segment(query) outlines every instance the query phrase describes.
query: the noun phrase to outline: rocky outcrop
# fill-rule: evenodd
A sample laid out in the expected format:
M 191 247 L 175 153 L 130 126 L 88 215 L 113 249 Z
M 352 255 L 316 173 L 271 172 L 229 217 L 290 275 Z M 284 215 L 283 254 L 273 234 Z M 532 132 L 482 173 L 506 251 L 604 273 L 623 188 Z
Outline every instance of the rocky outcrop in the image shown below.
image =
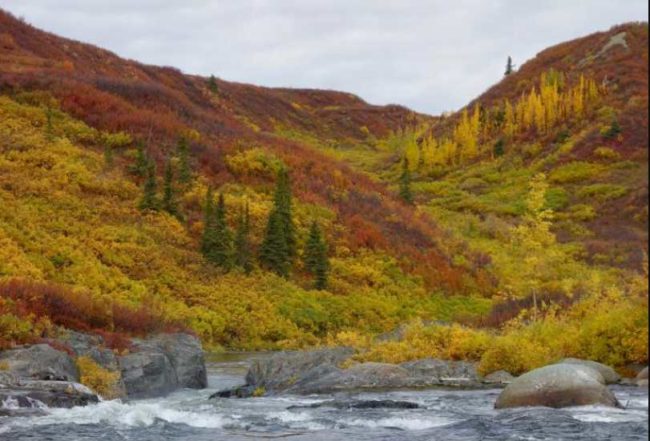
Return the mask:
M 613 393 L 606 387 L 604 378 L 597 370 L 579 364 L 562 363 L 543 367 L 529 372 L 517 378 L 502 391 L 495 404 L 495 408 L 499 409 L 504 408 L 532 406 L 541 406 L 557 408 L 574 406 L 598 404 L 615 407 L 621 407 Z
M 74 356 L 88 356 L 105 369 L 120 372 L 120 386 L 128 398 L 143 398 L 163 395 L 180 387 L 201 388 L 208 386 L 203 352 L 199 341 L 196 337 L 186 334 L 163 334 L 147 339 L 133 340 L 133 352 L 119 357 L 104 345 L 103 339 L 99 336 L 69 331 L 56 342 L 63 343 L 72 350 Z M 99 397 L 86 387 L 78 383 L 79 373 L 73 357 L 46 344 L 19 347 L 0 352 L 0 362 L 3 368 L 0 372 L 0 415 L 34 414 L 44 407 L 69 407 L 97 402 Z
M 119 366 L 128 397 L 133 398 L 145 398 L 161 396 L 181 387 L 196 388 L 203 388 L 207 386 L 207 376 L 204 361 L 203 351 L 197 338 L 188 334 L 177 333 L 160 335 L 144 340 L 134 339 L 133 343 L 134 351 L 130 354 L 118 357 Z
M 315 379 L 319 376 L 332 371 L 338 365 L 349 358 L 354 354 L 353 348 L 339 347 L 309 351 L 299 351 L 279 352 L 266 359 L 257 360 L 253 362 L 246 376 L 246 383 L 257 388 L 263 388 L 268 391 L 283 390 L 295 385 L 301 379 L 306 380 L 312 377 Z
M 64 335 L 56 340 L 72 349 L 76 357 L 83 356 L 89 357 L 93 360 L 100 366 L 105 369 L 112 371 L 118 370 L 117 358 L 113 350 L 105 346 L 104 340 L 102 336 L 82 333 L 70 330 L 66 331 Z
M 256 361 L 251 367 L 246 377 L 246 385 L 215 393 L 212 398 L 245 397 L 261 393 L 269 394 L 286 393 L 298 394 L 329 393 L 357 390 L 376 390 L 418 388 L 438 386 L 484 388 L 473 363 L 429 359 L 418 360 L 401 364 L 377 363 L 372 362 L 355 364 L 347 368 L 340 367 L 341 363 L 349 359 L 354 354 L 351 348 L 333 348 L 304 352 L 283 352 L 274 354 L 269 358 Z
M 65 352 L 57 350 L 46 344 L 37 344 L 30 346 L 24 346 L 11 349 L 0 352 L 0 364 L 4 366 L 4 370 L 18 378 L 58 381 L 66 381 L 79 382 L 79 372 L 75 363 L 71 357 Z
M 614 369 L 609 366 L 594 361 L 578 359 L 574 358 L 564 358 L 557 363 L 574 364 L 579 365 L 591 368 L 597 371 L 602 375 L 604 379 L 606 384 L 615 384 L 621 382 L 621 377 Z

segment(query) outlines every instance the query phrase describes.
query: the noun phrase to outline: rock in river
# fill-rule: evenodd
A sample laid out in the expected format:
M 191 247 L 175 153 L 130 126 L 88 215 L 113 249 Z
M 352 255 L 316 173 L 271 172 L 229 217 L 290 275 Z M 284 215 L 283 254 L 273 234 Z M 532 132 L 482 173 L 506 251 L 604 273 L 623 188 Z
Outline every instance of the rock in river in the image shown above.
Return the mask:
M 64 381 L 79 382 L 79 373 L 76 365 L 73 360 L 67 353 L 57 350 L 46 344 L 37 344 L 30 346 L 24 346 L 11 349 L 0 352 L 0 364 L 5 365 L 5 370 L 17 377 L 41 380 Z
M 502 391 L 495 404 L 495 409 L 504 408 L 534 406 L 541 406 L 557 408 L 573 406 L 598 404 L 615 407 L 621 407 L 615 396 L 605 385 L 605 380 L 599 372 L 593 369 L 582 365 L 565 363 L 546 366 L 533 370 L 517 378 Z
M 565 363 L 585 366 L 593 369 L 597 371 L 602 375 L 604 379 L 606 384 L 615 384 L 620 382 L 621 376 L 612 368 L 604 364 L 589 360 L 585 360 L 573 358 L 566 358 L 559 361 L 558 363 Z

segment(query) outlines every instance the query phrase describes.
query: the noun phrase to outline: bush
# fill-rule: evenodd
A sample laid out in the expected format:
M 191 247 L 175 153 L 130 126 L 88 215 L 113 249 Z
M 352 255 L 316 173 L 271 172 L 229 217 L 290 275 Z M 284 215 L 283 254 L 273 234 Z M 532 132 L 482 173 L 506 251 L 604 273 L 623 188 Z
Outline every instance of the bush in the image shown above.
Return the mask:
M 603 166 L 598 164 L 591 163 L 580 161 L 574 161 L 561 166 L 552 171 L 550 175 L 550 181 L 557 183 L 569 183 L 581 181 L 588 179 L 597 175 L 603 170 Z
M 75 360 L 80 372 L 80 382 L 88 387 L 92 390 L 106 399 L 111 399 L 121 397 L 121 392 L 119 382 L 121 374 L 117 371 L 111 371 L 103 368 L 99 365 L 91 358 L 87 356 L 81 356 Z

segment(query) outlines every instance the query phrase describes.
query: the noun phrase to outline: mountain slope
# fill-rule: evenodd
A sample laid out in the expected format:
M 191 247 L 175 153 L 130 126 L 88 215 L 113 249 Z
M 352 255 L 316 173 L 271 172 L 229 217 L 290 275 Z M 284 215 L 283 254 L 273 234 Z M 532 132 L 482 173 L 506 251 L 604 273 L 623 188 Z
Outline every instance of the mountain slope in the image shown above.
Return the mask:
M 343 92 L 266 88 L 189 75 L 172 68 L 149 66 L 120 58 L 105 50 L 45 33 L 0 11 L 0 347 L 45 337 L 61 326 L 115 333 L 146 333 L 170 327 L 190 327 L 206 344 L 241 349 L 285 348 L 330 343 L 370 349 L 361 358 L 403 360 L 425 356 L 480 360 L 489 368 L 521 372 L 565 355 L 587 357 L 620 365 L 647 360 L 647 285 L 639 273 L 647 270 L 647 248 L 638 242 L 647 236 L 647 116 L 647 82 L 640 74 L 647 71 L 647 24 L 628 24 L 546 50 L 456 114 L 434 118 L 397 106 L 374 106 Z M 319 222 L 328 241 L 331 270 L 328 290 L 312 290 L 313 283 L 298 258 L 286 280 L 256 266 L 250 275 L 239 270 L 225 271 L 209 263 L 200 252 L 205 193 L 209 187 L 224 195 L 228 225 L 235 227 L 238 209 L 250 205 L 252 252 L 258 252 L 271 210 L 276 173 L 284 165 L 290 170 L 299 257 L 312 221 Z M 179 168 L 179 139 L 189 141 L 192 180 L 176 187 L 182 220 L 163 212 L 138 209 L 146 182 L 132 172 L 140 142 L 161 171 L 167 162 Z M 406 156 L 416 204 L 402 202 L 395 187 Z M 372 343 L 371 336 L 415 320 L 402 342 Z M 465 324 L 442 327 L 440 321 Z M 521 357 L 521 347 L 534 356 Z M 435 325 L 423 328 L 419 319 Z

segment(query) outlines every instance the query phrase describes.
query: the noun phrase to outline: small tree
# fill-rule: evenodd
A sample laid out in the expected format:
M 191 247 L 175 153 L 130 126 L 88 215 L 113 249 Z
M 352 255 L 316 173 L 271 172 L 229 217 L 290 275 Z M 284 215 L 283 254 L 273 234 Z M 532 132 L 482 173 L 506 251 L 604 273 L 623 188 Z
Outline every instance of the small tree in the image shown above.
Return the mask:
M 208 254 L 211 261 L 222 268 L 228 269 L 232 266 L 233 248 L 232 235 L 226 221 L 226 209 L 223 194 L 220 194 L 214 214 L 214 243 Z
M 246 203 L 245 209 L 240 209 L 235 237 L 235 264 L 239 267 L 243 269 L 246 274 L 248 274 L 252 271 L 253 267 L 252 261 L 251 246 L 249 238 L 250 230 L 250 216 L 248 203 Z
M 211 92 L 213 93 L 217 93 L 218 91 L 218 87 L 215 76 L 213 75 L 212 74 L 209 78 L 208 82 L 208 86 Z
M 163 190 L 162 209 L 172 215 L 180 219 L 181 218 L 177 203 L 173 180 L 174 178 L 172 162 L 168 159 L 165 166 Z
M 411 173 L 409 169 L 408 160 L 407 158 L 404 158 L 402 164 L 402 173 L 399 179 L 399 195 L 406 203 L 411 204 L 413 203 L 413 196 L 411 190 Z
M 264 266 L 282 277 L 287 277 L 289 273 L 290 261 L 288 253 L 284 224 L 281 214 L 276 210 L 272 210 L 269 216 L 264 240 L 260 248 L 260 261 Z
M 513 65 L 511 56 L 509 56 L 507 57 L 507 61 L 506 68 L 504 74 L 506 76 L 511 74 L 514 70 L 514 65 Z
M 303 257 L 305 269 L 315 278 L 315 289 L 325 289 L 327 286 L 327 278 L 329 270 L 329 263 L 327 255 L 327 246 L 322 237 L 318 224 L 314 221 L 311 226 Z
M 143 189 L 143 194 L 139 206 L 140 210 L 157 210 L 159 207 L 159 203 L 156 194 L 157 190 L 156 175 L 156 168 L 154 162 L 150 161 L 147 166 L 146 178 Z
M 46 117 L 46 139 L 49 141 L 53 141 L 54 137 L 53 128 L 53 115 L 54 113 L 51 107 L 48 105 L 45 111 Z

